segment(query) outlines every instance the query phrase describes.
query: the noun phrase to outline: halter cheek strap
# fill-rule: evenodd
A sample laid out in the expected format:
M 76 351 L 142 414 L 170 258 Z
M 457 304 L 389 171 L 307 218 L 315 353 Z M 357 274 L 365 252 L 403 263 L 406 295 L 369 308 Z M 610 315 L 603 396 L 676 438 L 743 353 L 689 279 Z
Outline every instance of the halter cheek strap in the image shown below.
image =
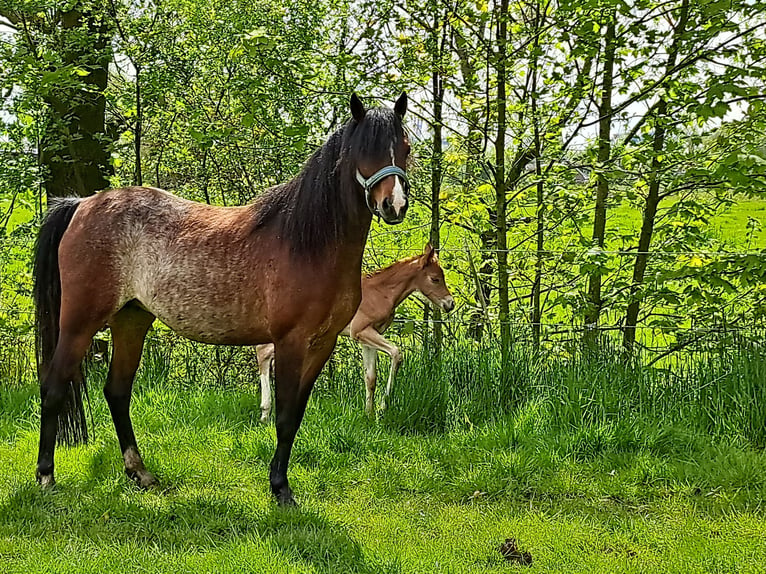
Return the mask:
M 385 178 L 392 175 L 401 177 L 404 183 L 406 194 L 410 186 L 410 183 L 405 171 L 397 166 L 393 165 L 383 167 L 368 178 L 364 178 L 358 170 L 356 172 L 356 178 L 359 183 L 365 190 L 365 197 L 367 205 L 373 215 L 379 215 L 377 209 L 374 205 L 371 192 L 373 187 Z

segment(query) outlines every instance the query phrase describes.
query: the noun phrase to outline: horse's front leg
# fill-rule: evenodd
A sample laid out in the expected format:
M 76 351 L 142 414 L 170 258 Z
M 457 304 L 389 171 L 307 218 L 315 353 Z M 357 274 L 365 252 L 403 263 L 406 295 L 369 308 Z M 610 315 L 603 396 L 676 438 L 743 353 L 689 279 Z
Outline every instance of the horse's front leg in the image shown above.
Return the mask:
M 306 405 L 315 381 L 321 370 L 334 349 L 336 337 L 325 340 L 308 342 L 304 339 L 278 342 L 275 345 L 275 387 L 277 447 L 270 466 L 270 483 L 273 495 L 280 505 L 296 505 L 288 481 L 287 472 L 292 446 L 305 411 Z
M 362 343 L 362 353 L 365 376 L 366 394 L 366 398 L 365 409 L 368 416 L 370 417 L 374 416 L 375 410 L 375 404 L 376 376 L 377 350 Z

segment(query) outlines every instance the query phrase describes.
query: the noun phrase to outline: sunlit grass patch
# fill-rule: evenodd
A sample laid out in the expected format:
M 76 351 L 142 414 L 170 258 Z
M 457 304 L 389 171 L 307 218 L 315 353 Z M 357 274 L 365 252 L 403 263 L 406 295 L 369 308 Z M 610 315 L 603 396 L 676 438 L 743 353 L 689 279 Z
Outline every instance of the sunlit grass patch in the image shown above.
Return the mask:
M 507 372 L 499 373 L 499 356 L 492 350 L 451 349 L 439 361 L 410 356 L 397 381 L 388 411 L 371 420 L 364 412 L 361 372 L 341 366 L 333 375 L 324 374 L 311 399 L 293 451 L 290 477 L 301 508 L 281 510 L 272 502 L 267 475 L 276 440 L 273 424 L 259 424 L 259 396 L 255 385 L 183 384 L 149 376 L 161 371 L 161 354 L 144 362 L 131 406 L 138 440 L 148 466 L 160 480 L 160 488 L 142 493 L 124 474 L 116 437 L 100 388 L 104 372 L 92 372 L 91 399 L 93 425 L 90 445 L 56 450 L 57 488 L 43 493 L 34 482 L 39 410 L 37 392 L 33 386 L 3 387 L 0 393 L 0 568 L 1 572 L 103 571 L 190 572 L 359 572 L 363 573 L 504 572 L 521 568 L 507 563 L 498 548 L 509 537 L 533 557 L 533 572 L 759 572 L 766 561 L 766 457 L 760 420 L 764 359 L 757 349 L 739 349 L 667 370 L 638 368 L 609 357 L 540 357 L 521 347 L 514 350 Z

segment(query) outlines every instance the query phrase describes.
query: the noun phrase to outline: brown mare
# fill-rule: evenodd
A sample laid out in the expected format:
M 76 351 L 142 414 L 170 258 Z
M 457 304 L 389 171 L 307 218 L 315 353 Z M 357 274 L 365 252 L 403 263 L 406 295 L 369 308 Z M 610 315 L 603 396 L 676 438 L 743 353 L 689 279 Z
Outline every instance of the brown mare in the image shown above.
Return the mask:
M 393 321 L 396 308 L 414 292 L 420 292 L 436 306 L 448 312 L 454 308 L 454 301 L 446 284 L 443 271 L 432 246 L 427 244 L 422 255 L 403 259 L 362 278 L 362 300 L 352 320 L 340 334 L 352 338 L 361 343 L 366 385 L 366 413 L 373 416 L 375 401 L 377 352 L 381 351 L 391 356 L 391 365 L 381 409 L 385 410 L 386 400 L 390 395 L 396 373 L 402 359 L 400 350 L 383 335 Z M 256 346 L 261 382 L 261 422 L 268 422 L 271 409 L 270 369 L 274 354 L 274 345 L 269 344 Z
M 361 260 L 373 213 L 390 223 L 401 223 L 407 208 L 408 179 L 404 170 L 410 146 L 401 122 L 408 104 L 404 93 L 393 108 L 366 109 L 355 95 L 351 97 L 351 118 L 313 154 L 295 180 L 266 190 L 251 206 L 216 207 L 184 200 L 158 189 L 133 187 L 106 191 L 84 199 L 71 198 L 51 203 L 36 245 L 34 297 L 37 305 L 38 366 L 41 377 L 41 424 L 37 479 L 45 487 L 54 485 L 54 452 L 57 434 L 66 442 L 87 441 L 81 397 L 81 363 L 96 332 L 108 325 L 112 332 L 113 352 L 104 393 L 112 415 L 127 472 L 142 488 L 155 484 L 155 478 L 146 470 L 138 449 L 129 414 L 131 392 L 146 333 L 156 317 L 189 339 L 213 344 L 246 345 L 274 342 L 276 357 L 276 450 L 270 466 L 270 487 L 279 504 L 294 504 L 287 474 L 290 452 L 315 380 L 333 350 L 338 335 L 349 322 L 361 301 Z

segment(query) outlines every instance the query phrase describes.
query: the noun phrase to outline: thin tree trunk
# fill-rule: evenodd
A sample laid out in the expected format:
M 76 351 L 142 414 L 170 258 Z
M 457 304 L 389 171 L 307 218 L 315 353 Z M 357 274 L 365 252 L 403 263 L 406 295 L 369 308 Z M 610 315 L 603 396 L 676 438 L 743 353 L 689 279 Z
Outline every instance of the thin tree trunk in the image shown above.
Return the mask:
M 539 348 L 541 340 L 542 324 L 541 292 L 544 261 L 545 255 L 544 251 L 545 211 L 546 207 L 542 174 L 542 154 L 538 111 L 537 107 L 538 101 L 537 89 L 539 41 L 541 26 L 539 4 L 535 8 L 535 38 L 533 44 L 532 59 L 530 63 L 531 85 L 531 96 L 530 100 L 533 129 L 533 136 L 536 182 L 536 248 L 535 271 L 531 294 L 531 306 L 530 321 L 532 329 L 533 341 L 535 348 Z
M 605 36 L 604 63 L 601 100 L 599 107 L 599 134 L 598 138 L 596 195 L 592 239 L 593 244 L 602 250 L 605 244 L 606 216 L 606 204 L 609 193 L 609 183 L 605 174 L 606 165 L 611 155 L 611 122 L 613 79 L 614 74 L 616 19 L 615 13 L 611 10 Z M 598 326 L 603 303 L 602 298 L 602 273 L 600 269 L 596 269 L 590 273 L 588 284 L 587 306 L 584 319 L 586 328 L 584 338 L 587 345 L 594 346 L 598 338 Z
M 666 131 L 665 124 L 667 120 L 667 100 L 663 94 L 659 99 L 654 116 L 655 126 L 653 141 L 653 156 L 650 173 L 648 179 L 649 187 L 644 209 L 643 218 L 630 291 L 630 299 L 625 318 L 623 336 L 623 347 L 628 355 L 632 354 L 635 342 L 637 322 L 640 309 L 641 298 L 640 293 L 648 262 L 648 255 L 654 228 L 654 222 L 661 198 L 659 193 L 661 181 L 661 172 L 662 166 L 661 155 L 664 148 Z M 682 0 L 678 21 L 674 29 L 673 40 L 668 52 L 666 69 L 668 76 L 675 65 L 680 48 L 681 38 L 685 31 L 689 13 L 689 0 Z
M 442 142 L 443 100 L 444 92 L 440 61 L 440 50 L 438 34 L 440 25 L 438 6 L 435 6 L 432 32 L 432 82 L 433 100 L 432 104 L 433 120 L 433 134 L 431 168 L 431 210 L 430 243 L 437 252 L 440 248 L 440 195 L 442 175 Z M 442 345 L 442 334 L 441 313 L 439 309 L 433 308 L 433 350 L 439 355 Z
M 493 228 L 480 233 L 481 246 L 479 254 L 480 264 L 477 270 L 477 282 L 475 295 L 478 302 L 484 301 L 487 305 L 491 300 L 493 291 L 491 282 L 493 273 L 493 257 L 492 255 L 495 250 L 497 238 L 497 234 Z M 469 335 L 479 342 L 483 337 L 485 325 L 488 320 L 487 314 L 482 309 L 473 313 L 470 320 Z M 488 207 L 489 213 L 490 225 L 496 221 L 494 209 Z
M 510 338 L 507 255 L 506 187 L 505 176 L 505 157 L 506 145 L 505 141 L 507 102 L 506 98 L 507 52 L 507 28 L 508 0 L 501 0 L 498 20 L 496 73 L 497 77 L 497 136 L 495 142 L 495 177 L 497 232 L 497 264 L 500 336 L 502 363 L 505 368 L 508 359 L 510 348 Z
M 476 301 L 481 304 L 481 309 L 474 310 L 469 317 L 468 335 L 479 342 L 483 337 L 485 325 L 488 321 L 487 306 L 492 294 L 491 281 L 493 270 L 493 258 L 492 254 L 496 241 L 496 233 L 493 228 L 480 232 L 481 246 L 479 253 L 480 264 L 476 270 L 470 251 L 468 256 L 474 277 Z M 476 185 L 480 174 L 479 165 L 483 158 L 482 142 L 486 141 L 479 126 L 480 118 L 479 110 L 471 106 L 461 108 L 461 114 L 465 117 L 468 131 L 465 139 L 466 157 L 462 186 L 464 193 L 468 193 L 471 187 Z M 463 80 L 462 91 L 468 97 L 479 93 L 479 78 L 476 70 L 473 51 L 461 34 L 455 31 L 454 36 L 454 50 L 459 59 L 462 79 Z M 492 206 L 486 206 L 489 213 L 490 225 L 494 227 L 495 218 Z M 489 91 L 489 84 L 484 85 Z
M 142 142 L 143 112 L 142 107 L 140 80 L 141 80 L 141 65 L 134 64 L 136 72 L 135 85 L 136 109 L 136 118 L 134 140 L 135 166 L 135 173 L 134 180 L 136 186 L 143 186 L 142 169 L 142 158 L 141 154 Z
M 542 325 L 541 292 L 542 288 L 542 280 L 545 254 L 544 245 L 545 212 L 546 206 L 545 202 L 540 153 L 541 151 L 539 129 L 535 118 L 534 134 L 535 154 L 535 170 L 537 179 L 536 186 L 536 229 L 535 234 L 536 238 L 535 271 L 531 294 L 531 306 L 530 321 L 532 329 L 534 347 L 538 349 L 541 341 Z M 533 116 L 536 117 L 534 108 L 537 107 L 533 104 Z M 536 98 L 531 101 L 535 102 Z

